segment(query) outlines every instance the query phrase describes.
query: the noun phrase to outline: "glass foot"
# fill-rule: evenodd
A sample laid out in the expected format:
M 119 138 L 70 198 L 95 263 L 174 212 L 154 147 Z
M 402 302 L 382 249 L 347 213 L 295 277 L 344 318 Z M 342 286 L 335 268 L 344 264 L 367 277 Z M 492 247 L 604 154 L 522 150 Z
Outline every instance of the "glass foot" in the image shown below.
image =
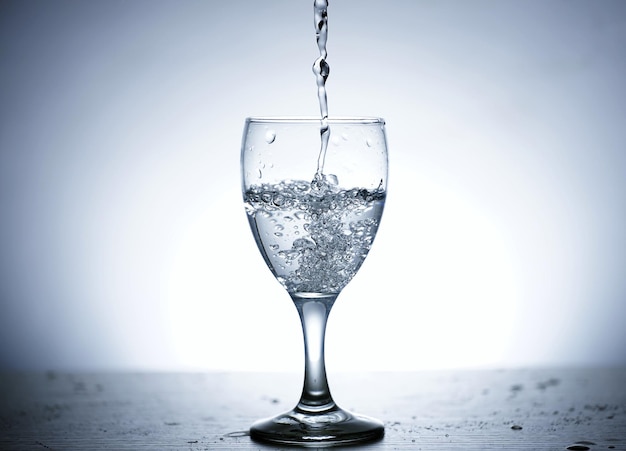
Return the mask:
M 319 412 L 308 412 L 297 407 L 290 411 L 272 418 L 257 421 L 250 427 L 250 437 L 255 440 L 286 445 L 293 445 L 309 447 L 328 447 L 361 443 L 378 440 L 384 436 L 384 425 L 378 420 L 354 414 L 335 406 L 329 409 Z

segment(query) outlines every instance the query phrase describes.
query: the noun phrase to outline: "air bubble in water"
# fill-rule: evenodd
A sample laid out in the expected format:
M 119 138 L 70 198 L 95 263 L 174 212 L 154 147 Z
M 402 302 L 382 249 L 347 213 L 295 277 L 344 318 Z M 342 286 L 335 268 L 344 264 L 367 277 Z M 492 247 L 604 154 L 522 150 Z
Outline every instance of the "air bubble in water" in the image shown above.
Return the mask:
M 275 131 L 270 129 L 266 132 L 265 139 L 268 144 L 272 144 L 275 141 L 276 137 L 276 133 Z
M 257 242 L 266 246 L 269 266 L 277 270 L 280 283 L 290 292 L 339 292 L 353 277 L 368 253 L 373 241 L 384 202 L 384 190 L 369 191 L 363 188 L 340 190 L 335 176 L 331 174 L 323 175 L 317 174 L 315 187 L 307 181 L 288 181 L 274 185 L 266 184 L 251 187 L 245 194 L 247 210 L 258 231 Z M 292 240 L 289 246 L 289 236 Z

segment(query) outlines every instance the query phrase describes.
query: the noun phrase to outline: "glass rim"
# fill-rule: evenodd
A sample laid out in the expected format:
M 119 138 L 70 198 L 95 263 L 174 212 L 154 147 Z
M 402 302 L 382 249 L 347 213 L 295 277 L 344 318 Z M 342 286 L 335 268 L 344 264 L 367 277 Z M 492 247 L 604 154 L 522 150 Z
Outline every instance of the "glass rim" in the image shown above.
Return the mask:
M 322 117 L 304 116 L 252 116 L 245 119 L 245 123 L 258 123 L 275 124 L 279 123 L 292 124 L 318 124 L 322 121 Z M 385 125 L 385 121 L 382 117 L 368 116 L 331 116 L 327 119 L 329 124 L 378 124 Z

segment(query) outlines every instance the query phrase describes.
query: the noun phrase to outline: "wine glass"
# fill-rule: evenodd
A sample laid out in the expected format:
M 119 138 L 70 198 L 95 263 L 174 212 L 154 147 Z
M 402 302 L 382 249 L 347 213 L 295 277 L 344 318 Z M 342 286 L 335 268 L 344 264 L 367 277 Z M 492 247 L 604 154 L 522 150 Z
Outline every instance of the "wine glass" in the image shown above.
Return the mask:
M 275 417 L 254 422 L 250 430 L 251 438 L 265 442 L 316 447 L 344 445 L 380 439 L 385 433 L 381 421 L 347 412 L 334 403 L 328 387 L 324 359 L 324 336 L 328 315 L 338 295 L 358 271 L 369 251 L 378 229 L 385 202 L 388 165 L 384 120 L 379 118 L 329 118 L 295 118 L 247 118 L 245 124 L 241 153 L 242 188 L 247 216 L 258 247 L 269 268 L 291 297 L 298 311 L 303 329 L 305 352 L 304 384 L 299 402 L 293 409 Z M 330 140 L 319 139 L 330 129 Z

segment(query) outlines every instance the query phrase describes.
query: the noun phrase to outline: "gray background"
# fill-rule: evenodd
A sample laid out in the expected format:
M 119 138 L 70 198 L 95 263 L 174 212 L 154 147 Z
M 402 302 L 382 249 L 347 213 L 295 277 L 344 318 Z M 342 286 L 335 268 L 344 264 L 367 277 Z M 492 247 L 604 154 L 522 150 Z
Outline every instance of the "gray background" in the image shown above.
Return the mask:
M 266 269 L 251 236 L 241 203 L 238 156 L 244 117 L 251 115 L 319 114 L 311 65 L 317 55 L 311 1 L 114 1 L 2 1 L 0 13 L 0 368 L 46 369 L 301 369 L 302 347 L 297 314 L 288 297 Z M 419 369 L 424 368 L 626 364 L 626 148 L 626 3 L 622 1 L 375 1 L 334 0 L 329 6 L 329 107 L 331 115 L 374 115 L 386 118 L 391 160 L 388 204 L 377 241 L 362 270 L 339 298 L 328 325 L 327 354 L 330 369 Z

